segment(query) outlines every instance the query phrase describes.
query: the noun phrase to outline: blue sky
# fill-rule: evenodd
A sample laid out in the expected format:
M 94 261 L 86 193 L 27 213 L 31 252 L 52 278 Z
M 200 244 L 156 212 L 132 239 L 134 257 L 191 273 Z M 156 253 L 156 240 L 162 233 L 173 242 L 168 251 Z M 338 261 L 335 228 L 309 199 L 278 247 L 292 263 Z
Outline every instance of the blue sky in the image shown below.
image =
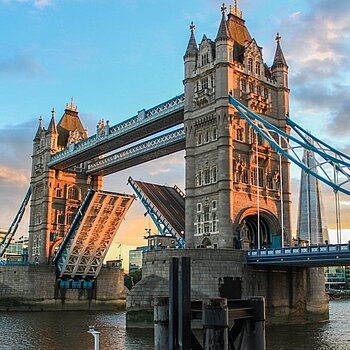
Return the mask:
M 0 214 L 0 227 L 7 227 L 13 218 L 29 184 L 31 147 L 39 116 L 48 124 L 52 107 L 56 109 L 58 118 L 62 115 L 66 103 L 74 96 L 82 121 L 92 135 L 100 118 L 109 119 L 112 125 L 135 114 L 138 110 L 151 107 L 182 92 L 183 56 L 189 37 L 189 23 L 195 21 L 197 42 L 205 35 L 215 38 L 221 16 L 221 1 L 208 0 L 176 1 L 132 0 L 0 0 Z M 240 0 L 239 4 L 251 34 L 263 48 L 263 55 L 268 64 L 272 63 L 277 31 L 282 34 L 282 47 L 289 65 L 291 96 L 291 117 L 308 129 L 343 150 L 349 151 L 350 65 L 350 2 L 342 0 L 284 0 Z M 129 187 L 124 186 L 129 175 L 148 181 L 184 186 L 183 152 L 106 178 L 106 189 L 132 192 Z M 136 231 L 148 224 L 143 217 L 144 210 L 138 202 L 129 213 L 129 224 L 122 227 L 121 240 L 125 243 L 142 243 Z M 332 208 L 327 206 L 333 193 L 324 189 L 328 221 L 332 224 Z M 293 170 L 293 193 L 296 200 L 299 171 Z M 345 213 L 350 203 L 347 198 L 342 198 Z M 344 225 L 350 228 L 350 223 L 344 220 Z

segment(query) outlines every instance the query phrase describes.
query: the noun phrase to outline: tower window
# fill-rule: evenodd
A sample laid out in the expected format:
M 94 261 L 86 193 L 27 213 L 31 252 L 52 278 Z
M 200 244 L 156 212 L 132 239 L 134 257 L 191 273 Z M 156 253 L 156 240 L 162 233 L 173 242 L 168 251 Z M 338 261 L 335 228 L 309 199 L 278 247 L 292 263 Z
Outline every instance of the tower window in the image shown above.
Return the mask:
M 217 168 L 216 166 L 212 168 L 212 182 L 215 183 L 217 182 Z
M 239 141 L 243 141 L 243 130 L 242 128 L 238 128 L 237 130 L 236 139 Z
M 77 188 L 73 186 L 74 187 L 70 187 L 68 191 L 68 199 L 73 199 L 78 200 L 79 198 L 79 192 Z
M 242 79 L 241 82 L 241 90 L 244 92 L 246 92 L 247 87 L 246 84 L 246 80 Z
M 202 65 L 202 66 L 207 65 L 209 62 L 209 53 L 207 52 L 205 53 L 203 53 L 201 57 L 202 63 L 201 61 Z
M 212 209 L 215 210 L 217 209 L 217 202 L 218 201 L 214 200 L 212 202 Z
M 260 63 L 261 62 L 256 62 L 255 67 L 255 72 L 258 76 L 259 75 L 261 74 Z
M 197 203 L 197 211 L 199 214 L 202 210 L 202 203 Z
M 198 132 L 197 137 L 197 145 L 201 145 L 202 143 L 202 133 L 200 132 Z
M 201 169 L 198 173 L 197 178 L 197 185 L 200 186 L 202 185 L 202 172 Z
M 267 100 L 269 96 L 269 92 L 267 88 L 265 88 L 264 91 L 264 96 Z
M 209 184 L 210 182 L 210 169 L 208 168 L 207 167 L 204 171 L 204 184 Z
M 262 92 L 261 87 L 259 84 L 257 87 L 257 94 L 260 95 L 261 95 L 261 90 Z
M 253 59 L 252 58 L 248 58 L 248 71 L 251 72 L 253 71 Z
M 244 169 L 242 172 L 242 182 L 246 184 L 248 184 L 248 173 L 247 169 Z
M 206 130 L 205 133 L 204 142 L 207 143 L 211 140 L 210 139 L 209 130 Z
M 216 127 L 212 129 L 212 139 L 213 141 L 217 140 L 217 128 Z
M 249 91 L 250 93 L 254 93 L 254 83 L 253 82 L 249 82 Z
M 208 89 L 208 77 L 204 78 L 201 80 L 201 83 L 202 89 Z

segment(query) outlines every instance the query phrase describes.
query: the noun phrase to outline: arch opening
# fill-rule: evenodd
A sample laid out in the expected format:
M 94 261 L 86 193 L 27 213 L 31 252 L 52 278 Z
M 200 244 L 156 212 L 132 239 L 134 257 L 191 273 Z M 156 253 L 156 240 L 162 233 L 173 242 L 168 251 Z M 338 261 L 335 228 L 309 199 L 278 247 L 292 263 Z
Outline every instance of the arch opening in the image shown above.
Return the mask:
M 260 212 L 259 218 L 260 234 L 260 248 L 281 247 L 281 233 L 280 226 L 277 219 L 273 214 L 265 212 Z M 242 249 L 256 249 L 259 247 L 258 232 L 258 216 L 257 212 L 252 212 L 250 211 L 240 218 L 240 237 L 242 244 Z

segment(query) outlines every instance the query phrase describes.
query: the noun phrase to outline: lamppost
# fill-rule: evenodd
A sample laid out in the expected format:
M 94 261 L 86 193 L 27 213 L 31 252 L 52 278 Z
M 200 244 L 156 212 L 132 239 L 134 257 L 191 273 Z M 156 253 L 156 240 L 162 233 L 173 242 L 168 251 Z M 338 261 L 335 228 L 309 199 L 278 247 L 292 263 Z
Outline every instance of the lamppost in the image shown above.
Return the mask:
M 89 328 L 88 333 L 92 334 L 94 337 L 94 350 L 99 350 L 99 339 L 100 331 L 99 333 L 96 329 L 95 331 L 95 326 L 89 326 Z

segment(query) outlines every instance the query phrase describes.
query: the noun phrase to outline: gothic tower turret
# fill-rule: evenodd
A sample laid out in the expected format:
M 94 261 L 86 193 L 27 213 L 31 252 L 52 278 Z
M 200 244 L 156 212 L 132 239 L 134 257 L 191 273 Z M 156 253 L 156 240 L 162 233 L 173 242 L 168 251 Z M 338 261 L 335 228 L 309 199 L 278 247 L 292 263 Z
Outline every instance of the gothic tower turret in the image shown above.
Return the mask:
M 259 137 L 245 121 L 241 119 L 227 98 L 230 94 L 254 111 L 287 132 L 286 117 L 288 110 L 288 101 L 287 66 L 278 41 L 277 55 L 272 69 L 263 61 L 262 49 L 250 35 L 236 1 L 227 14 L 225 4 L 221 9 L 222 15 L 215 42 L 204 35 L 197 52 L 192 34 L 187 52 L 192 55 L 185 55 L 185 116 L 184 120 L 186 133 L 186 242 L 189 247 L 247 248 L 259 245 L 276 246 L 281 245 L 282 220 L 280 195 L 283 195 L 283 223 L 285 240 L 290 241 L 290 221 L 289 163 L 284 159 L 282 163 L 282 176 L 280 176 L 279 157 L 275 151 Z M 280 193 L 280 182 L 283 177 L 282 193 Z
M 52 154 L 63 149 L 73 143 L 87 137 L 87 133 L 82 124 L 78 115 L 78 111 L 73 100 L 67 105 L 64 114 L 57 126 L 55 119 L 55 112 L 53 108 L 50 122 L 47 131 L 43 125 L 43 121 L 40 117 L 38 130 L 33 141 L 33 148 L 31 182 L 32 193 L 29 232 L 29 261 L 42 264 L 49 263 L 54 254 L 56 249 L 61 242 L 89 188 L 102 189 L 102 178 L 98 176 L 89 177 L 86 173 L 84 163 L 73 169 L 62 171 L 49 168 L 48 164 Z

